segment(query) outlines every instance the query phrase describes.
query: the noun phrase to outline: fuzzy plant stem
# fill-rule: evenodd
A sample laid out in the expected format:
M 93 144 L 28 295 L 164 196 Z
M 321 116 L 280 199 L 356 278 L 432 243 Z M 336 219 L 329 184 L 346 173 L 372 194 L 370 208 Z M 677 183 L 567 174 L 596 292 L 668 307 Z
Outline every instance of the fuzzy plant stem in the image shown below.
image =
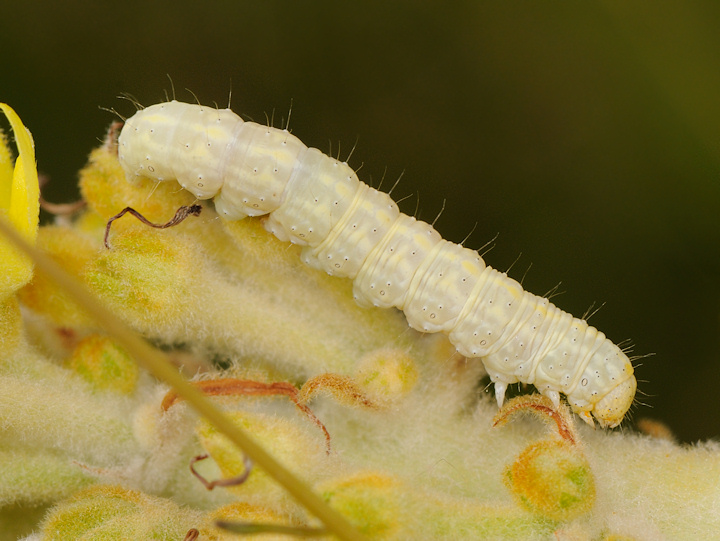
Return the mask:
M 38 269 L 52 277 L 56 284 L 68 292 L 83 309 L 102 325 L 104 329 L 126 349 L 136 361 L 157 378 L 167 383 L 199 413 L 235 444 L 256 464 L 262 468 L 323 523 L 328 531 L 344 541 L 360 541 L 364 538 L 338 513 L 329 507 L 324 501 L 271 456 L 209 401 L 205 396 L 186 381 L 171 364 L 163 353 L 154 348 L 136 334 L 96 300 L 81 284 L 62 269 L 45 254 L 26 243 L 4 219 L 0 219 L 0 232 L 32 259 Z

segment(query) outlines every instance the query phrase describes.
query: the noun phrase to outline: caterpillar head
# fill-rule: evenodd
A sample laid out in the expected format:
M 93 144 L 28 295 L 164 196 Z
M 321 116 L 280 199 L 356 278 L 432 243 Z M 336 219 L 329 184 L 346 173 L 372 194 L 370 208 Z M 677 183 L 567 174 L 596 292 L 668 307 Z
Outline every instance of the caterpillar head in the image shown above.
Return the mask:
M 632 374 L 630 377 L 615 387 L 597 402 L 593 407 L 592 414 L 603 428 L 607 427 L 612 428 L 618 426 L 626 413 L 632 404 L 637 386 L 637 380 Z
M 588 424 L 593 425 L 593 416 L 602 427 L 612 428 L 618 426 L 629 409 L 633 402 L 637 384 L 632 365 L 626 354 L 616 345 L 605 338 L 603 344 L 595 351 L 573 390 L 567 394 L 568 401 L 574 411 L 580 415 Z

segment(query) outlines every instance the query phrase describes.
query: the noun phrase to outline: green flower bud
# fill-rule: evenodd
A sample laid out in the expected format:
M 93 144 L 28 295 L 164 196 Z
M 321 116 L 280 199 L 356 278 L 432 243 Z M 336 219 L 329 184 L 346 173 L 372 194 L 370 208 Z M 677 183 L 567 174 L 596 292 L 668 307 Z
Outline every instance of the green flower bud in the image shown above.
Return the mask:
M 117 391 L 121 393 L 130 394 L 135 390 L 138 378 L 138 367 L 132 358 L 120 347 L 107 337 L 99 335 L 92 335 L 79 342 L 72 355 L 66 362 L 66 366 L 94 385 L 97 389 L 108 389 Z
M 321 485 L 319 489 L 323 498 L 335 509 L 348 519 L 358 530 L 362 534 L 372 539 L 394 539 L 403 530 L 402 521 L 402 505 L 408 495 L 403 492 L 401 483 L 394 477 L 381 472 L 362 472 L 346 478 L 336 479 Z
M 322 468 L 328 466 L 325 440 L 322 432 L 309 422 L 306 430 L 297 423 L 277 416 L 237 411 L 228 412 L 229 417 L 252 436 L 261 445 L 288 468 L 303 477 L 309 478 L 322 472 Z M 239 477 L 246 473 L 246 462 L 244 454 L 222 434 L 206 421 L 202 421 L 198 427 L 197 432 L 201 445 L 213 460 L 197 464 L 197 470 L 204 470 L 202 474 L 209 476 L 218 475 L 218 471 L 206 473 L 212 467 L 206 463 L 215 463 L 222 477 L 226 479 Z M 266 502 L 276 500 L 282 493 L 282 488 L 276 483 L 260 468 L 254 468 L 247 479 L 243 483 L 227 488 L 239 495 L 251 494 L 256 498 Z
M 529 510 L 552 520 L 561 521 L 571 520 L 590 511 L 595 501 L 595 482 L 590 466 L 578 447 L 565 441 L 551 440 L 544 440 L 531 445 L 522 452 L 512 465 L 506 469 L 506 483 L 521 504 Z
M 200 524 L 201 516 L 199 512 L 182 508 L 169 500 L 150 496 L 143 493 L 118 487 L 101 485 L 77 493 L 70 499 L 61 503 L 51 510 L 42 525 L 43 541 L 73 540 L 78 541 L 115 541 L 121 539 L 170 539 L 182 541 L 188 530 Z
M 397 349 L 385 349 L 373 352 L 363 357 L 357 366 L 355 379 L 371 400 L 378 403 L 391 402 L 401 398 L 410 392 L 414 387 L 418 379 L 418 372 L 413 359 L 405 350 Z

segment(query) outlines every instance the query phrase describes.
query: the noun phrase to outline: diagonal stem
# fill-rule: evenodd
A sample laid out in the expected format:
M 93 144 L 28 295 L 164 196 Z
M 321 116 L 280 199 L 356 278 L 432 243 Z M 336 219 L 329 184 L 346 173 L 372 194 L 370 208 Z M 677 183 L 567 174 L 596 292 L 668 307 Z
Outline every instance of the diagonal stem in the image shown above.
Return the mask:
M 263 469 L 324 524 L 327 530 L 342 540 L 359 541 L 364 539 L 339 513 L 331 508 L 304 483 L 271 456 L 243 430 L 237 426 L 197 389 L 184 379 L 167 359 L 167 355 L 155 349 L 100 303 L 79 281 L 64 270 L 48 256 L 23 240 L 5 218 L 0 218 L 0 232 L 32 259 L 38 269 L 47 274 L 79 304 L 90 315 L 101 324 L 105 331 L 122 345 L 138 363 L 159 379 L 170 385 L 221 433 L 227 437 L 256 464 Z

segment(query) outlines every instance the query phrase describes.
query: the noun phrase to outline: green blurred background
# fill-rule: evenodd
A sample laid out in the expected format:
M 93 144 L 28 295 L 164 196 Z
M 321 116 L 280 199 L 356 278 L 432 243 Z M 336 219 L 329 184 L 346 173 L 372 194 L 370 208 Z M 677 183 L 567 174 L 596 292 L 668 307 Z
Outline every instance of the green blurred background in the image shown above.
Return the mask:
M 128 91 L 145 105 L 163 101 L 171 75 L 179 100 L 195 100 L 184 88 L 190 88 L 203 103 L 226 105 L 231 88 L 233 109 L 261 122 L 274 111 L 276 126 L 292 107 L 291 129 L 308 145 L 336 152 L 339 140 L 343 157 L 358 140 L 350 165 L 363 166 L 359 177 L 377 186 L 386 169 L 385 190 L 405 171 L 394 198 L 412 195 L 400 208 L 432 222 L 446 199 L 446 210 L 435 225 L 446 238 L 459 242 L 478 224 L 466 244 L 477 249 L 499 233 L 495 248 L 484 259 L 504 271 L 523 253 L 509 274 L 523 280 L 526 289 L 542 295 L 562 280 L 557 305 L 579 316 L 593 303 L 607 303 L 590 321 L 615 341 L 632 338 L 636 354 L 654 353 L 637 371 L 644 394 L 633 416 L 663 419 L 683 442 L 720 436 L 720 343 L 720 1 L 427 2 L 131 1 L 0 1 L 0 99 L 13 105 L 35 137 L 39 168 L 53 179 L 45 197 L 57 203 L 76 199 L 76 174 L 114 116 L 97 107 L 114 107 L 128 116 L 134 107 L 115 96 Z

